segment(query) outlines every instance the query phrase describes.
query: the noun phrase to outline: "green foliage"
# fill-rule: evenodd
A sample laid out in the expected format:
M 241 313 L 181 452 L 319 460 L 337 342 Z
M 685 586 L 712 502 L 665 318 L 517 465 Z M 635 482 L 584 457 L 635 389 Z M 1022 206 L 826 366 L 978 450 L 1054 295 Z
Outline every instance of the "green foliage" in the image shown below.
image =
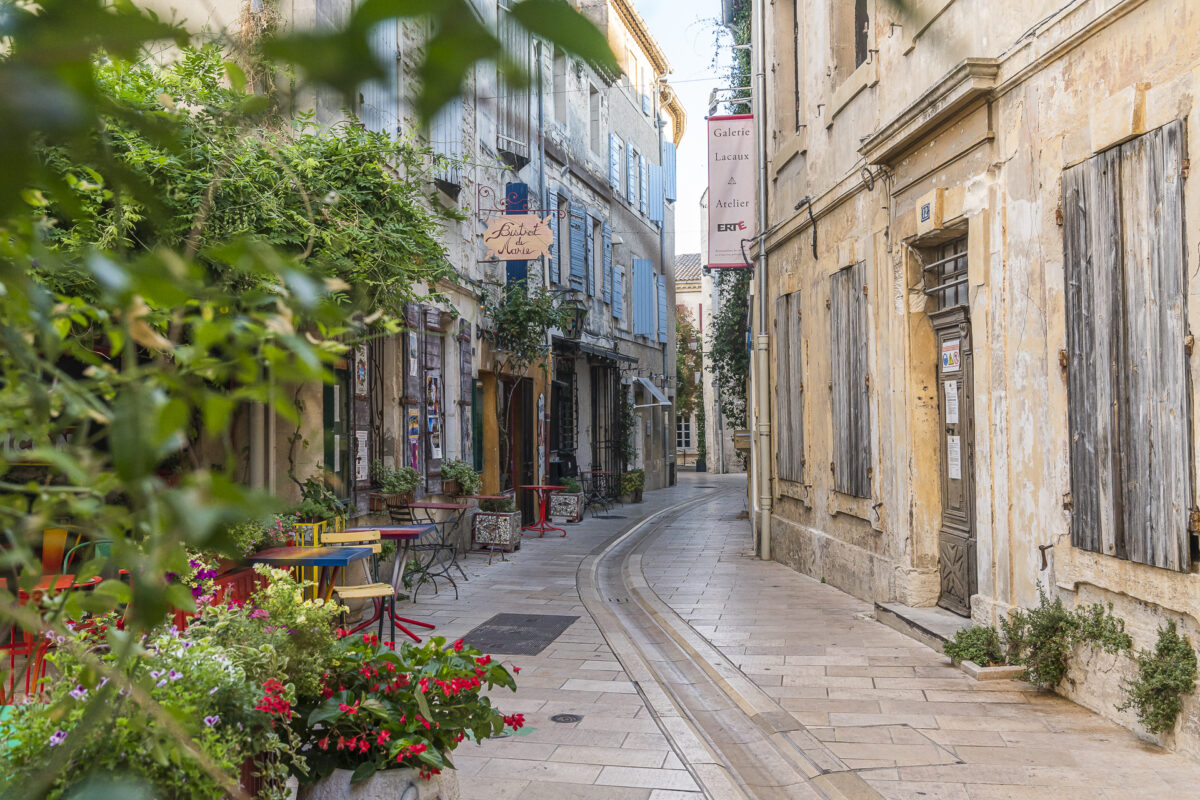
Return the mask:
M 480 510 L 484 512 L 497 513 L 511 513 L 517 511 L 515 501 L 512 497 L 506 497 L 503 499 L 492 499 L 480 501 L 479 506 Z
M 994 628 L 987 626 L 971 626 L 957 631 L 953 640 L 946 642 L 943 646 L 943 653 L 956 663 L 968 660 L 985 667 L 1003 664 L 1004 655 L 999 636 Z
M 560 484 L 565 487 L 565 493 L 573 494 L 582 492 L 582 486 L 576 478 L 568 476 L 560 479 Z
M 410 495 L 425 482 L 417 470 L 409 466 L 403 466 L 398 469 L 393 469 L 378 461 L 372 464 L 370 468 L 370 478 L 383 494 Z
M 1015 609 L 1001 624 L 1008 663 L 1026 666 L 1025 678 L 1043 688 L 1054 688 L 1067 673 L 1069 657 L 1075 645 L 1083 643 L 1113 654 L 1130 649 L 1133 643 L 1124 630 L 1124 621 L 1111 614 L 1111 605 L 1107 607 L 1097 603 L 1072 611 L 1065 608 L 1060 597 L 1051 601 L 1039 582 L 1039 606 L 1033 609 Z
M 545 358 L 549 351 L 548 335 L 551 329 L 565 327 L 570 318 L 565 307 L 556 300 L 552 293 L 541 287 L 530 287 L 523 281 L 518 281 L 485 296 L 482 310 L 489 323 L 482 334 L 503 355 L 506 373 L 516 375 L 523 374 L 528 367 Z
M 522 715 L 502 716 L 482 692 L 499 687 L 516 689 L 515 681 L 504 666 L 459 641 L 449 648 L 442 637 L 434 637 L 420 646 L 405 642 L 393 650 L 372 633 L 340 639 L 330 653 L 320 691 L 300 696 L 292 727 L 305 748 L 312 771 L 298 776 L 309 781 L 340 768 L 353 770 L 352 783 L 365 780 L 378 770 L 411 767 L 428 774 L 453 767 L 449 755 L 468 734 L 477 742 L 502 734 L 506 725 L 517 728 L 524 724 Z
M 461 495 L 477 495 L 482 485 L 482 476 L 474 470 L 473 465 L 464 461 L 453 459 L 447 459 L 442 462 L 441 473 L 443 480 L 457 480 Z
M 703 350 L 700 334 L 689 309 L 683 305 L 678 305 L 676 309 L 676 362 L 677 366 L 675 408 L 678 416 L 689 417 L 703 404 L 703 385 L 699 378 L 703 369 Z
M 721 411 L 734 428 L 746 427 L 746 380 L 750 370 L 748 342 L 749 330 L 749 289 L 751 277 L 751 270 L 723 270 L 718 277 L 719 307 L 713 318 L 706 357 L 713 374 L 713 380 L 718 391 Z
M 266 521 L 258 520 L 248 520 L 231 527 L 227 532 L 231 552 L 238 557 L 246 557 L 265 549 L 286 544 L 289 539 L 292 524 L 296 518 L 289 516 L 276 516 Z
M 626 465 L 633 463 L 637 457 L 637 450 L 636 439 L 638 432 L 638 417 L 629 391 L 623 387 L 620 396 L 620 405 L 617 430 L 618 450 L 621 462 Z
M 345 508 L 342 502 L 338 497 L 328 486 L 322 478 L 310 477 L 301 482 L 301 502 L 291 510 L 291 514 L 301 521 L 306 522 L 319 522 L 332 519 L 344 513 Z
M 1193 694 L 1198 675 L 1196 654 L 1186 636 L 1179 634 L 1174 620 L 1170 620 L 1159 631 L 1154 651 L 1142 651 L 1137 655 L 1138 677 L 1126 684 L 1128 701 L 1118 707 L 1119 711 L 1134 708 L 1142 725 L 1151 733 L 1164 733 L 1173 730 L 1182 708 L 1182 696 Z
M 644 489 L 645 479 L 645 471 L 639 468 L 626 471 L 622 476 L 620 486 L 621 494 L 632 494 Z

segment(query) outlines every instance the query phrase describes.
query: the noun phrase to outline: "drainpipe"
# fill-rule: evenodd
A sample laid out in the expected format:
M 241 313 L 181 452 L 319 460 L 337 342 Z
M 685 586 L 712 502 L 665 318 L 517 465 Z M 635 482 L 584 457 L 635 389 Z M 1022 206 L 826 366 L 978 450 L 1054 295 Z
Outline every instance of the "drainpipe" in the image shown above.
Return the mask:
M 538 202 L 532 207 L 540 208 L 547 196 L 545 156 L 544 83 L 542 58 L 543 42 L 539 40 L 535 44 L 536 51 L 538 97 L 537 106 L 539 150 L 539 195 Z M 544 256 L 542 260 L 543 270 L 543 285 L 549 287 L 548 260 Z M 557 209 L 547 211 L 552 211 L 557 215 Z
M 664 487 L 670 487 L 670 475 L 669 456 L 672 406 L 663 407 L 664 423 L 663 431 L 664 479 Z M 663 127 L 660 119 L 659 106 L 661 91 L 661 77 L 655 81 L 653 113 L 653 121 L 657 130 L 661 167 L 663 148 Z M 664 302 L 668 299 L 666 291 L 665 222 L 665 195 L 664 198 L 663 219 L 659 227 L 660 266 L 663 272 L 664 290 Z M 663 387 L 667 388 L 669 377 L 669 346 L 671 338 L 668 331 L 663 345 Z M 668 308 L 665 318 L 669 321 L 670 309 Z
M 756 412 L 757 464 L 757 482 L 760 541 L 760 558 L 771 561 L 771 511 L 772 507 L 771 472 L 771 435 L 769 409 L 769 341 L 766 326 L 767 317 L 768 257 L 765 244 L 765 233 L 768 227 L 766 150 L 767 136 L 765 113 L 766 107 L 765 23 L 764 0 L 753 0 L 752 49 L 754 61 L 754 119 L 756 136 L 758 167 L 759 264 L 756 273 L 756 288 L 758 330 L 755 340 L 754 364 L 756 368 L 754 386 Z

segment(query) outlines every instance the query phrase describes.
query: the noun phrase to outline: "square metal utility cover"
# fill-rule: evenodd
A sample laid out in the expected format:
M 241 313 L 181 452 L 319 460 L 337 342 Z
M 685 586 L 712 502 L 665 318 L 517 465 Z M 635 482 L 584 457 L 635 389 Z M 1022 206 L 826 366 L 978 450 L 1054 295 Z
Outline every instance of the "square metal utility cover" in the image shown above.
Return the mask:
M 467 643 L 486 653 L 496 653 L 512 655 L 537 655 L 550 644 L 577 620 L 579 616 L 501 613 L 494 616 L 468 633 L 464 638 Z

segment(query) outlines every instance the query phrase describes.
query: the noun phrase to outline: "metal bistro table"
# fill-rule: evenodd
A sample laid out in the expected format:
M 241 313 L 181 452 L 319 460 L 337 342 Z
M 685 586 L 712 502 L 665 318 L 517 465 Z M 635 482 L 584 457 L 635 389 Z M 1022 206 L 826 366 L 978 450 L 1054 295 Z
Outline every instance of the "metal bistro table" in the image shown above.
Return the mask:
M 382 539 L 397 541 L 400 546 L 392 572 L 391 585 L 397 594 L 401 591 L 403 578 L 408 560 L 411 544 L 430 532 L 437 530 L 434 524 L 415 524 L 417 525 L 397 526 L 363 527 L 348 528 L 345 532 L 350 533 L 370 531 L 378 531 Z M 432 630 L 436 628 L 434 624 L 400 616 L 395 611 L 395 594 L 389 600 L 387 612 L 394 625 L 419 644 L 422 640 L 405 625 L 414 625 Z M 384 604 L 381 600 L 377 605 L 375 614 L 369 619 L 362 622 L 352 630 L 356 631 L 365 628 L 377 621 L 384 612 Z
M 567 533 L 565 529 L 559 528 L 549 524 L 547 520 L 547 512 L 549 507 L 550 497 L 554 492 L 564 490 L 566 486 L 556 485 L 522 485 L 522 489 L 534 491 L 538 501 L 538 522 L 522 527 L 522 531 L 539 531 L 539 538 L 543 538 L 545 531 L 561 531 L 561 538 L 566 537 Z
M 318 583 L 318 593 L 326 602 L 330 601 L 342 569 L 351 563 L 372 557 L 372 547 L 283 547 L 270 548 L 259 552 L 248 559 L 252 563 L 261 563 L 284 568 L 310 567 L 319 568 Z
M 455 588 L 457 596 L 457 588 L 453 580 L 448 574 L 450 567 L 457 569 L 465 582 L 468 578 L 457 560 L 457 547 L 450 542 L 450 534 L 455 530 L 467 511 L 474 507 L 468 503 L 454 503 L 423 501 L 409 503 L 408 507 L 414 511 L 422 511 L 428 523 L 438 526 L 441 546 L 450 549 L 450 564 L 446 566 L 445 576 Z M 439 511 L 450 512 L 445 520 L 436 520 L 434 514 Z

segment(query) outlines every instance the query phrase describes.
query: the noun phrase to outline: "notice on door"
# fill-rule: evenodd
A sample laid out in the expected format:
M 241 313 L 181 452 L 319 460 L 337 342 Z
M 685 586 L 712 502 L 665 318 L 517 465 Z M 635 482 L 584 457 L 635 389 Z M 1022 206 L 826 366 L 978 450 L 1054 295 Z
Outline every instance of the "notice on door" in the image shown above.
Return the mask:
M 960 352 L 960 339 L 954 339 L 943 342 L 941 350 L 941 370 L 944 373 L 957 372 L 961 369 Z
M 946 453 L 947 451 L 947 465 L 948 477 L 952 480 L 961 480 L 961 436 L 951 435 L 947 437 Z
M 947 425 L 959 423 L 959 404 L 957 386 L 959 385 L 957 380 L 944 381 L 945 407 L 945 421 Z

